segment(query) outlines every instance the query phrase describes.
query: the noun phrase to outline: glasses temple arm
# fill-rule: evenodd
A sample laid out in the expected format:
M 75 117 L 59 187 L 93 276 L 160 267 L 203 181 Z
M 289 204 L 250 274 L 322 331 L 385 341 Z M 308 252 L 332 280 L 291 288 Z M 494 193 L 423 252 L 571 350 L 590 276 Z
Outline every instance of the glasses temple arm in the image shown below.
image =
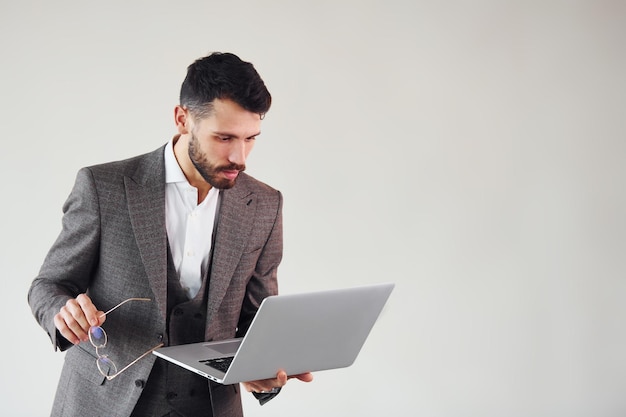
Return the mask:
M 163 342 L 143 354 L 136 359 L 117 372 L 115 374 L 106 376 L 107 381 L 108 380 L 112 380 L 137 362 L 141 359 L 153 352 L 155 350 L 163 346 L 164 346 Z
M 109 310 L 100 315 L 99 318 L 101 318 L 105 316 L 124 304 L 131 301 L 151 301 L 151 299 L 149 298 L 130 298 L 125 300 L 113 307 Z

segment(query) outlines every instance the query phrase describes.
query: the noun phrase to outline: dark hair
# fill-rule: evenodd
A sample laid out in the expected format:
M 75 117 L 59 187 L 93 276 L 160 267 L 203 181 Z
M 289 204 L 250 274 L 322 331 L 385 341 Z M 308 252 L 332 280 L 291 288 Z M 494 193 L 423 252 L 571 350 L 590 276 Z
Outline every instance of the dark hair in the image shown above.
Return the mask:
M 188 67 L 186 76 L 182 84 L 180 94 L 180 105 L 187 108 L 195 117 L 202 118 L 208 116 L 212 109 L 212 102 L 216 99 L 229 99 L 235 102 L 245 109 L 263 116 L 269 110 L 271 103 L 271 96 L 263 81 L 251 63 L 243 61 L 234 54 L 216 52 L 197 60 Z

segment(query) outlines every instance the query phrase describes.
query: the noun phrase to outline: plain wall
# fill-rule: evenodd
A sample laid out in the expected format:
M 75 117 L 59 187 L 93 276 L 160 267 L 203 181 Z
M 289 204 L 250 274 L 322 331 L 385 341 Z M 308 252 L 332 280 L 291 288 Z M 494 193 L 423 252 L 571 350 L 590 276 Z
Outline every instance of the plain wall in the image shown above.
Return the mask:
M 431 1 L 366 0 L 270 1 L 1 1 L 0 8 L 0 126 L 3 146 L 0 155 L 3 192 L 0 264 L 2 272 L 0 402 L 3 416 L 43 416 L 49 413 L 63 359 L 34 321 L 26 302 L 27 291 L 60 227 L 61 209 L 79 167 L 129 157 L 155 149 L 174 136 L 173 110 L 186 66 L 212 51 L 230 51 L 254 63 L 275 98 L 248 164 L 248 172 L 284 192 L 285 252 L 279 275 L 283 293 L 393 281 L 398 285 L 355 364 L 351 368 L 317 373 L 313 384 L 289 383 L 279 398 L 262 407 L 244 394 L 246 416 L 553 416 L 623 416 L 626 412 L 626 233 L 626 1 Z

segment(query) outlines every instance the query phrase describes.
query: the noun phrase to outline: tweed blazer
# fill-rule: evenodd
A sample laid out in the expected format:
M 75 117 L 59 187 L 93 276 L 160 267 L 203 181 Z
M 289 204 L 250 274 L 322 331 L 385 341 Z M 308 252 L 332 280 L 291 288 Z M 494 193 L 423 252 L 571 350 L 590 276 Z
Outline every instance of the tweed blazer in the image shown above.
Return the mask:
M 156 358 L 150 354 L 113 380 L 107 381 L 97 370 L 95 348 L 88 342 L 73 346 L 56 331 L 53 317 L 69 299 L 86 292 L 99 309 L 105 311 L 128 297 L 150 297 L 153 302 L 130 302 L 109 314 L 103 326 L 110 337 L 104 352 L 121 367 L 159 343 L 168 344 L 167 327 L 167 240 L 165 222 L 165 175 L 163 146 L 153 152 L 130 159 L 84 168 L 79 171 L 73 189 L 63 207 L 62 231 L 50 250 L 29 290 L 29 303 L 36 319 L 48 334 L 55 348 L 67 351 L 52 411 L 52 416 L 129 416 L 136 404 Z M 276 190 L 241 172 L 235 186 L 223 192 L 217 223 L 213 256 L 210 270 L 205 340 L 218 340 L 244 335 L 263 298 L 277 293 L 277 269 L 282 256 L 282 195 Z M 242 409 L 238 385 L 225 386 L 207 382 L 210 386 L 214 416 L 242 417 Z

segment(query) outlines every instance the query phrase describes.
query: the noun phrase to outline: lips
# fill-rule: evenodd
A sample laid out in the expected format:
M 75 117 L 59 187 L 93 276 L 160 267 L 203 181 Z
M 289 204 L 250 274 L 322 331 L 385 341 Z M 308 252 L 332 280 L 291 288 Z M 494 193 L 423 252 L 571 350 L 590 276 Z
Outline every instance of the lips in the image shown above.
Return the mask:
M 238 170 L 223 170 L 222 172 L 226 178 L 230 179 L 228 180 L 233 180 L 238 176 L 239 172 Z

